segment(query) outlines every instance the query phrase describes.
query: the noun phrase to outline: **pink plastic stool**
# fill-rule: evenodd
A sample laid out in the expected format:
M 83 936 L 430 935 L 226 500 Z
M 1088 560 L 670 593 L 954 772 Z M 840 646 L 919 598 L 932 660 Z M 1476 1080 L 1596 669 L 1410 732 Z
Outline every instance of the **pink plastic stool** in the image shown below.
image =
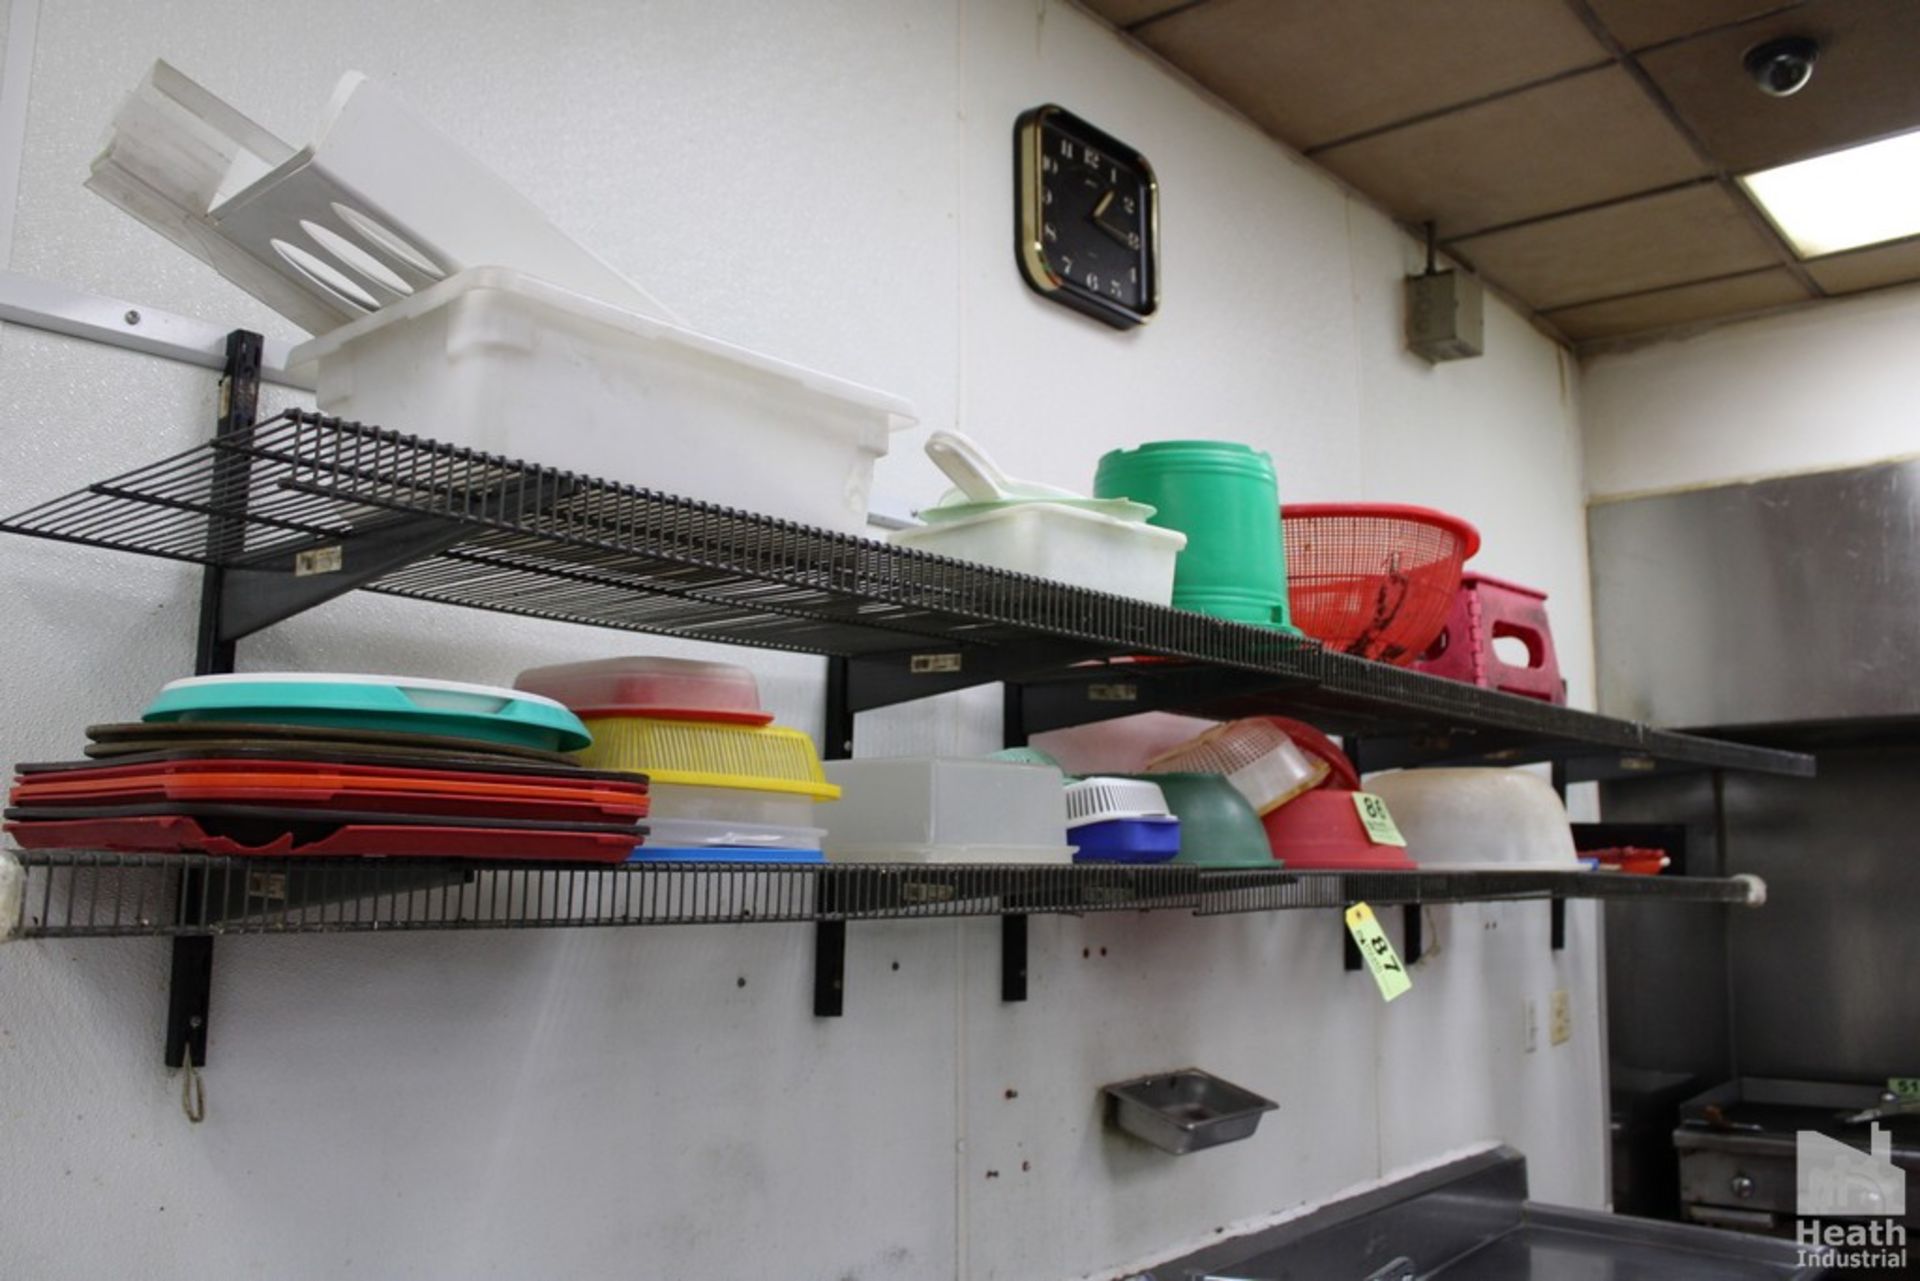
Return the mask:
M 1419 671 L 1558 704 L 1566 703 L 1566 685 L 1560 676 L 1545 607 L 1546 593 L 1487 576 L 1470 573 L 1464 574 L 1445 627 L 1415 666 Z M 1494 641 L 1512 637 L 1526 646 L 1526 665 L 1509 664 L 1496 655 Z

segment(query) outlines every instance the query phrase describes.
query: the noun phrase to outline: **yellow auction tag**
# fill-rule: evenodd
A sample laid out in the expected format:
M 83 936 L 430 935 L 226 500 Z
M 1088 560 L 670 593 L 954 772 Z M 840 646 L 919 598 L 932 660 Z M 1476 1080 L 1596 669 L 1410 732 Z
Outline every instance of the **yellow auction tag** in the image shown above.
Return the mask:
M 1345 912 L 1345 921 L 1385 1001 L 1390 1002 L 1409 991 L 1412 984 L 1400 959 L 1367 903 L 1356 903 Z
M 1398 829 L 1384 801 L 1373 794 L 1355 791 L 1352 795 L 1357 812 L 1371 843 L 1404 847 L 1408 843 Z

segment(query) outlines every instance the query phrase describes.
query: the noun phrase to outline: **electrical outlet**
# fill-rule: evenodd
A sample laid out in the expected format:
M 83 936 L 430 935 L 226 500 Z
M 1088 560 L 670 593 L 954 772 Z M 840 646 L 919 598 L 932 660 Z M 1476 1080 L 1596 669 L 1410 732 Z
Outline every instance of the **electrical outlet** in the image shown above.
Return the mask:
M 1550 1039 L 1552 1044 L 1557 1046 L 1568 1042 L 1572 1035 L 1572 1018 L 1569 992 L 1565 989 L 1557 989 L 1552 993 L 1550 1012 Z
M 1537 1002 L 1531 997 L 1524 1000 L 1524 1038 L 1523 1043 L 1525 1053 L 1530 1054 L 1537 1052 L 1539 1025 Z

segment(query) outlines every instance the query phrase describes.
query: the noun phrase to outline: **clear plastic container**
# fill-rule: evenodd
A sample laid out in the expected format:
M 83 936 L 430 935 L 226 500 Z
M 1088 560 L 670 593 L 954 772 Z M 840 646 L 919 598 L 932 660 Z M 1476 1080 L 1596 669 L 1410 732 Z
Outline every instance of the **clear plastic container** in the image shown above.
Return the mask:
M 713 847 L 749 849 L 821 850 L 825 830 L 817 827 L 788 826 L 714 820 L 649 818 L 644 845 L 657 848 L 686 849 Z
M 1165 712 L 1147 712 L 1035 734 L 1029 744 L 1050 754 L 1067 774 L 1088 776 L 1099 774 L 1132 774 L 1145 772 L 1148 762 L 1173 747 L 1217 725 L 1217 721 Z
M 634 656 L 531 668 L 517 675 L 514 687 L 553 699 L 583 715 L 684 715 L 766 725 L 773 716 L 761 710 L 756 678 L 749 669 L 736 664 L 656 656 Z
M 842 787 L 842 798 L 827 817 L 826 853 L 835 861 L 1070 863 L 1074 849 L 1066 841 L 1066 801 L 1059 771 L 1045 766 L 979 759 L 922 757 L 832 761 L 825 764 L 827 778 Z
M 602 303 L 505 268 L 477 266 L 293 349 L 289 366 L 315 381 L 320 411 L 562 469 L 850 533 L 864 533 L 874 462 L 889 451 L 890 434 L 914 422 L 913 409 L 899 399 Z
M 1227 722 L 1166 752 L 1148 763 L 1147 773 L 1222 773 L 1259 813 L 1263 816 L 1319 784 L 1329 771 L 1327 761 L 1306 755 L 1282 730 L 1258 718 Z
M 648 823 L 676 820 L 692 820 L 791 828 L 813 828 L 815 821 L 815 801 L 806 795 L 745 789 L 654 783 L 649 788 L 650 809 Z
M 1187 540 L 1185 534 L 1139 522 L 1121 520 L 1094 510 L 1047 502 L 1021 502 L 980 514 L 893 532 L 893 544 L 1163 605 L 1171 603 L 1176 561 Z

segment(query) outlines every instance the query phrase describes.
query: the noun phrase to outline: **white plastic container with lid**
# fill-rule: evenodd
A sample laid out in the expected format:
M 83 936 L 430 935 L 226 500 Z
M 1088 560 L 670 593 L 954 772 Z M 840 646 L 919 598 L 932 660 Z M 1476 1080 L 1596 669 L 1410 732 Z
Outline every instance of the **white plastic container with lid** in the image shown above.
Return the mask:
M 894 397 L 606 304 L 502 267 L 474 267 L 293 349 L 288 363 L 297 374 L 314 378 L 321 412 L 552 467 L 849 533 L 865 531 L 874 462 L 888 452 L 891 433 L 915 422 L 911 405 Z
M 1163 605 L 1171 604 L 1176 560 L 1187 540 L 1183 533 L 1064 504 L 1034 501 L 1018 502 L 977 515 L 896 531 L 889 538 L 897 545 Z
M 920 757 L 825 761 L 826 777 L 844 790 L 827 817 L 826 852 L 830 860 L 962 863 L 1069 863 L 1074 849 L 1066 841 L 1067 809 L 1061 772 L 1048 766 L 982 759 Z
M 1407 853 L 1424 869 L 1461 870 L 1579 870 L 1578 856 L 1565 806 L 1546 780 L 1524 770 L 1480 767 L 1400 770 L 1367 777 L 1367 790 L 1384 800 L 1407 844 Z

